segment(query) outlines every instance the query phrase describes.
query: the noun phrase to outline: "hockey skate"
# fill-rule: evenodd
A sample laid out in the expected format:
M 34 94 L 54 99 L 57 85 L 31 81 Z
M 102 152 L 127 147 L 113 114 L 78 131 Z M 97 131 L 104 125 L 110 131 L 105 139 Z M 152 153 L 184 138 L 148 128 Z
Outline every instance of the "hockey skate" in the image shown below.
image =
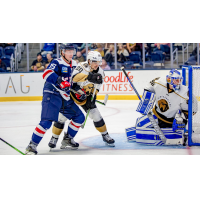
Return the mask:
M 115 147 L 115 143 L 114 145 L 115 141 L 115 140 L 110 137 L 108 133 L 107 133 L 103 135 L 102 134 L 103 140 L 104 141 L 106 145 L 113 147 Z
M 61 149 L 62 149 L 77 150 L 79 146 L 79 144 L 74 141 L 74 140 L 68 137 L 70 136 L 66 133 L 65 132 L 63 139 L 61 143 L 62 144 L 60 148 Z
M 50 148 L 51 151 L 51 148 L 55 148 L 58 141 L 58 138 L 56 138 L 52 136 L 52 137 L 48 145 Z
M 27 146 L 25 154 L 28 155 L 36 155 L 38 153 L 36 147 L 37 149 L 37 146 L 31 142 L 29 142 L 31 143 Z

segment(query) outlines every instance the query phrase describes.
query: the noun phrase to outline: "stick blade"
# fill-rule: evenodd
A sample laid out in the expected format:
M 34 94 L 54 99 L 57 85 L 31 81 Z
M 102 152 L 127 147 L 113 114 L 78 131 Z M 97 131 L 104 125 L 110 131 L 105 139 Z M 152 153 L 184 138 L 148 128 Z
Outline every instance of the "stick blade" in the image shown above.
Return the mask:
M 105 106 L 108 100 L 109 95 L 107 94 L 106 94 L 104 100 L 104 102 Z

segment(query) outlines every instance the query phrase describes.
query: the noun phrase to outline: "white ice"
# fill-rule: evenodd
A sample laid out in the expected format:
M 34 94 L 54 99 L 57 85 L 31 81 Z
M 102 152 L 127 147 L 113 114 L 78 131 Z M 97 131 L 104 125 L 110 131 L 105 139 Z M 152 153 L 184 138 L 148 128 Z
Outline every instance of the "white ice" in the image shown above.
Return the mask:
M 25 153 L 25 149 L 29 143 L 33 132 L 36 126 L 40 122 L 41 106 L 41 102 L 37 101 L 33 101 L 31 102 L 0 102 L 0 137 L 21 151 Z M 47 131 L 44 137 L 38 147 L 38 155 L 82 155 L 95 154 L 108 155 L 115 154 L 119 155 L 138 154 L 148 155 L 159 154 L 173 155 L 186 154 L 200 154 L 200 147 L 194 147 L 182 149 L 167 148 L 163 149 L 159 148 L 149 149 L 134 149 L 134 145 L 132 149 L 119 149 L 110 147 L 105 149 L 103 148 L 93 148 L 93 146 L 91 138 L 101 135 L 94 127 L 92 120 L 88 118 L 85 128 L 80 130 L 76 136 L 74 141 L 79 142 L 80 146 L 78 150 L 71 151 L 67 150 L 63 150 L 59 149 L 62 138 L 64 133 L 62 133 L 59 139 L 57 147 L 50 152 L 49 150 L 48 143 L 51 137 L 52 133 L 52 127 Z M 123 145 L 131 145 L 126 140 L 125 132 L 125 128 L 129 127 L 134 126 L 136 118 L 141 115 L 135 111 L 139 101 L 127 100 L 122 101 L 118 100 L 114 101 L 112 100 L 108 100 L 107 106 L 97 105 L 106 123 L 109 134 L 114 138 L 117 134 L 121 134 L 122 138 Z M 21 155 L 15 150 L 6 144 L 0 141 L 0 155 Z M 91 139 L 91 144 L 88 146 L 84 145 L 83 142 L 86 138 L 89 143 Z M 65 131 L 66 131 L 69 120 L 65 127 Z

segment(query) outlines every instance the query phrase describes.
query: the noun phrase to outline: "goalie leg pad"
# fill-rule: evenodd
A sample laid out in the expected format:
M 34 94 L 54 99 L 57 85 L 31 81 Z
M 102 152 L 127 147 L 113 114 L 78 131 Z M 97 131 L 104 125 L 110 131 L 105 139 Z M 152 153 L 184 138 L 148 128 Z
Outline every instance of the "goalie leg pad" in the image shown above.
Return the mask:
M 141 113 L 142 114 L 146 115 L 150 112 L 153 107 L 155 100 L 156 97 L 154 93 L 148 91 L 144 91 L 142 98 L 136 110 L 136 111 Z
M 153 126 L 149 119 L 147 115 L 141 117 L 139 117 L 136 122 L 136 126 L 139 127 L 148 128 L 153 127 Z M 153 119 L 158 120 L 156 116 L 154 115 L 152 116 L 155 118 Z
M 135 141 L 136 139 L 136 127 L 129 127 L 131 128 L 126 128 L 125 130 L 128 142 L 129 141 Z
M 145 116 L 144 116 L 137 118 L 135 127 L 126 128 L 125 130 L 128 142 L 129 141 L 136 141 L 136 128 L 138 127 L 149 128 L 153 127 L 153 126 L 148 117 L 147 116 L 146 114 Z M 153 115 L 156 120 L 157 120 L 157 117 L 154 115 Z
M 139 143 L 149 145 L 156 145 L 160 146 L 161 145 L 165 145 L 160 139 L 153 128 L 149 128 L 137 127 L 136 130 L 136 142 Z M 166 145 L 179 145 L 183 144 L 183 131 L 181 131 L 173 132 L 173 129 L 171 128 L 163 128 L 161 129 L 166 138 L 167 138 L 168 142 Z

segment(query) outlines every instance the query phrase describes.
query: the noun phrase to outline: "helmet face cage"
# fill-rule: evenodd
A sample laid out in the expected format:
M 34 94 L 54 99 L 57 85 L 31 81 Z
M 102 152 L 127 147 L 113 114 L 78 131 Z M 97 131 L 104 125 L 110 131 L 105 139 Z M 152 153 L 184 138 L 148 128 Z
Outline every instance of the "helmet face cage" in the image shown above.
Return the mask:
M 172 70 L 168 73 L 170 74 L 166 76 L 166 80 L 168 84 L 169 82 L 170 86 L 171 84 L 174 90 L 179 90 L 180 88 L 181 83 L 182 85 L 183 77 L 182 78 L 181 73 L 175 69 Z M 179 83 L 177 84 L 176 85 L 175 80 L 179 80 Z

